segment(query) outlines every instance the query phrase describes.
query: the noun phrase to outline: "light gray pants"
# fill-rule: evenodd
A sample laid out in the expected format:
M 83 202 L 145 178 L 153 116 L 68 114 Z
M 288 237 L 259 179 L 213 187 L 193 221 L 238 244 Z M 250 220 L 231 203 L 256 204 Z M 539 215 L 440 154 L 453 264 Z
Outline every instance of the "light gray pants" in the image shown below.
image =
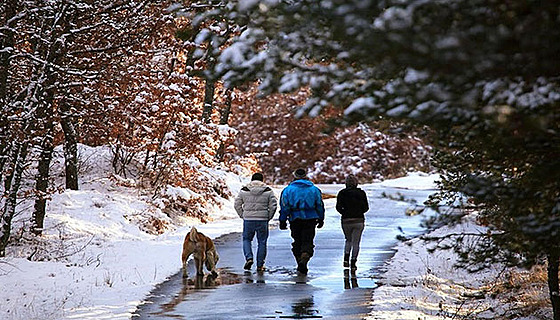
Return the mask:
M 351 259 L 356 261 L 359 253 L 361 237 L 364 227 L 365 222 L 360 219 L 347 219 L 341 221 L 343 232 L 345 236 L 345 243 L 344 254 L 351 254 Z

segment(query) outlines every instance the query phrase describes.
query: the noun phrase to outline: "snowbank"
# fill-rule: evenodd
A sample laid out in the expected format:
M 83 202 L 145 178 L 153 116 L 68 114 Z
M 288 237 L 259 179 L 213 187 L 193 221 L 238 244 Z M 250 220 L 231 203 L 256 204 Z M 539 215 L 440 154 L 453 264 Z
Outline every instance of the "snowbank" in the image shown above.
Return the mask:
M 419 239 L 414 239 L 407 243 L 399 243 L 395 256 L 385 265 L 385 271 L 378 282 L 380 286 L 374 290 L 372 301 L 372 311 L 367 319 L 374 320 L 425 320 L 448 319 L 473 319 L 475 314 L 477 319 L 495 319 L 497 315 L 505 315 L 510 306 L 497 299 L 488 293 L 504 271 L 502 266 L 497 265 L 492 269 L 471 274 L 464 270 L 454 268 L 453 263 L 458 259 L 452 251 L 437 251 L 433 253 L 428 252 L 429 245 Z M 451 233 L 470 232 L 479 232 L 482 227 L 474 222 L 475 218 L 474 214 L 467 217 L 467 221 L 453 228 L 443 227 L 434 231 L 429 235 L 439 236 Z M 534 320 L 543 318 L 531 317 L 518 317 L 515 319 Z
M 184 237 L 192 225 L 196 225 L 199 230 L 212 237 L 231 232 L 240 232 L 242 228 L 241 220 L 236 218 L 232 204 L 224 201 L 223 209 L 215 211 L 212 217 L 218 221 L 209 224 L 197 225 L 194 219 L 191 225 L 177 228 L 160 236 L 150 235 L 140 230 L 137 224 L 131 217 L 138 216 L 145 210 L 156 210 L 125 188 L 116 188 L 108 193 L 100 192 L 103 188 L 98 184 L 94 190 L 82 191 L 67 191 L 59 195 L 55 195 L 50 203 L 45 237 L 63 249 L 51 248 L 70 255 L 63 262 L 31 262 L 23 258 L 7 258 L 0 261 L 1 304 L 0 319 L 129 319 L 132 313 L 153 287 L 181 269 L 180 254 Z M 65 239 L 55 239 L 60 236 Z
M 83 156 L 87 158 L 87 175 L 83 177 L 79 191 L 67 190 L 60 194 L 54 194 L 48 204 L 45 229 L 40 240 L 22 240 L 21 245 L 8 247 L 8 257 L 0 260 L 0 319 L 129 319 L 136 308 L 154 286 L 181 269 L 180 255 L 183 238 L 192 226 L 196 225 L 198 229 L 211 237 L 242 230 L 241 220 L 236 215 L 232 202 L 224 199 L 220 207 L 216 206 L 209 208 L 211 224 L 202 224 L 196 219 L 185 220 L 185 226 L 175 227 L 167 216 L 146 196 L 116 177 L 108 177 L 109 156 L 107 147 L 81 150 Z M 167 223 L 170 230 L 160 236 L 145 232 L 152 220 Z M 242 178 L 222 171 L 221 175 L 235 194 L 241 188 Z M 14 226 L 29 220 L 31 205 L 23 203 L 22 212 Z M 25 258 L 33 256 L 32 262 Z M 173 190 L 178 193 L 187 191 Z M 55 156 L 55 171 L 57 165 Z
M 383 181 L 379 185 L 383 187 L 401 188 L 405 189 L 420 190 L 435 190 L 437 186 L 436 182 L 439 178 L 439 174 L 429 174 L 421 172 L 411 172 L 405 177 L 388 180 Z

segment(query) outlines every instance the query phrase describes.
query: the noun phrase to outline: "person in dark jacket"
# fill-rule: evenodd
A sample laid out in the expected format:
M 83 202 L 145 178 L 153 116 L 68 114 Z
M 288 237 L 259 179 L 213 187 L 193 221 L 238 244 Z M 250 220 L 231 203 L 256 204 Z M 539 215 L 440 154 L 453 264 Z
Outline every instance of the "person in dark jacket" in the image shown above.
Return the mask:
M 290 223 L 291 237 L 293 238 L 292 251 L 297 263 L 297 270 L 304 275 L 308 273 L 307 263 L 313 255 L 315 231 L 315 227 L 321 228 L 323 225 L 325 214 L 324 204 L 322 200 L 321 191 L 310 181 L 307 178 L 305 170 L 300 168 L 294 172 L 294 179 L 282 192 L 280 199 L 280 229 L 283 230 L 287 229 L 287 219 Z
M 242 188 L 234 203 L 234 207 L 240 218 L 243 218 L 243 251 L 246 261 L 243 269 L 250 270 L 253 263 L 252 241 L 256 233 L 257 239 L 257 271 L 262 272 L 265 270 L 264 264 L 267 252 L 267 241 L 269 233 L 268 227 L 268 223 L 273 217 L 277 209 L 277 199 L 272 189 L 262 181 L 264 178 L 262 173 L 256 173 L 252 175 L 251 182 Z
M 364 214 L 369 210 L 369 206 L 366 194 L 362 189 L 358 188 L 358 179 L 351 174 L 346 177 L 345 183 L 346 187 L 340 191 L 337 196 L 336 210 L 341 214 L 341 222 L 342 228 L 345 238 L 344 259 L 343 266 L 346 268 L 350 267 L 352 270 L 356 270 L 356 264 L 360 246 L 361 237 L 364 229 L 365 219 Z

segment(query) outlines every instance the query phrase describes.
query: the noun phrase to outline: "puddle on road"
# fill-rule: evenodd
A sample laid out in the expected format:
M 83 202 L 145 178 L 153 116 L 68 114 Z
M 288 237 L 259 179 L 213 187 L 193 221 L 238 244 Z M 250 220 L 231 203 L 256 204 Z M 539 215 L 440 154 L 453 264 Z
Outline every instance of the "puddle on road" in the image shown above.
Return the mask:
M 291 306 L 292 310 L 291 309 L 292 313 L 287 315 L 281 314 L 283 312 L 277 311 L 277 315 L 271 316 L 264 316 L 261 318 L 268 319 L 319 319 L 323 317 L 317 309 L 314 302 L 313 296 L 306 298 L 302 299 Z
M 232 285 L 241 283 L 244 279 L 240 276 L 225 269 L 218 268 L 218 276 L 214 276 L 211 274 L 207 274 L 203 276 L 197 276 L 186 278 L 181 278 L 182 286 L 179 292 L 173 296 L 172 300 L 160 304 L 161 308 L 158 312 L 151 312 L 152 315 L 162 315 L 174 311 L 176 306 L 184 301 L 187 296 L 201 290 L 214 289 L 222 285 Z
M 202 277 L 192 276 L 184 279 L 179 273 L 174 276 L 160 288 L 154 292 L 150 302 L 142 307 L 136 313 L 139 319 L 187 319 L 186 312 L 201 319 L 246 319 L 242 315 L 236 316 L 236 312 L 244 310 L 223 302 L 223 295 L 210 305 L 215 307 L 218 313 L 215 318 L 211 315 L 200 314 L 200 310 L 193 310 L 193 303 L 204 308 L 209 306 L 206 297 L 215 297 L 215 294 L 223 289 L 229 290 L 227 286 L 241 284 L 248 284 L 249 291 L 242 293 L 245 298 L 252 301 L 256 298 L 261 299 L 268 309 L 261 307 L 252 318 L 268 319 L 357 319 L 356 314 L 364 313 L 363 301 L 366 301 L 374 282 L 373 278 L 368 278 L 366 270 L 356 273 L 347 269 L 334 276 L 309 277 L 296 273 L 293 268 L 281 267 L 272 267 L 263 273 L 248 271 L 238 274 L 227 268 L 219 268 L 219 277 L 213 277 L 210 273 Z M 291 302 L 270 299 L 290 292 Z M 224 316 L 223 312 L 224 307 L 232 313 Z M 333 298 L 341 306 L 333 305 Z M 239 305 L 244 303 L 242 298 Z
M 341 275 L 332 275 L 309 280 L 309 284 L 319 287 L 326 288 L 330 289 L 333 292 L 339 292 L 350 289 L 373 289 L 377 287 L 376 278 L 370 273 L 366 272 L 366 273 L 351 271 L 348 269 L 344 269 Z

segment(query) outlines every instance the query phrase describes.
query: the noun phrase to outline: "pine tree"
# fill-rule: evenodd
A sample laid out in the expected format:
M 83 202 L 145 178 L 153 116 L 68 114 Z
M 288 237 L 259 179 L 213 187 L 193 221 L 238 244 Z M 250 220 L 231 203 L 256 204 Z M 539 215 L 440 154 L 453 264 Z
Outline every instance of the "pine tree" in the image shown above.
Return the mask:
M 430 126 L 436 132 L 444 166 L 449 179 L 443 182 L 444 196 L 460 192 L 472 198 L 491 231 L 489 255 L 475 257 L 479 262 L 493 263 L 497 260 L 527 266 L 547 258 L 549 267 L 549 289 L 555 320 L 560 319 L 560 297 L 558 293 L 558 273 L 560 233 L 559 147 L 560 66 L 556 57 L 560 47 L 560 5 L 555 1 L 517 1 L 473 0 L 445 1 L 401 1 L 326 0 L 322 1 L 246 1 L 225 7 L 224 12 L 244 26 L 243 31 L 219 57 L 214 71 L 230 86 L 259 79 L 262 93 L 293 91 L 303 86 L 311 90 L 312 96 L 298 114 L 316 116 L 329 105 L 342 108 L 346 122 L 380 119 L 407 121 Z

